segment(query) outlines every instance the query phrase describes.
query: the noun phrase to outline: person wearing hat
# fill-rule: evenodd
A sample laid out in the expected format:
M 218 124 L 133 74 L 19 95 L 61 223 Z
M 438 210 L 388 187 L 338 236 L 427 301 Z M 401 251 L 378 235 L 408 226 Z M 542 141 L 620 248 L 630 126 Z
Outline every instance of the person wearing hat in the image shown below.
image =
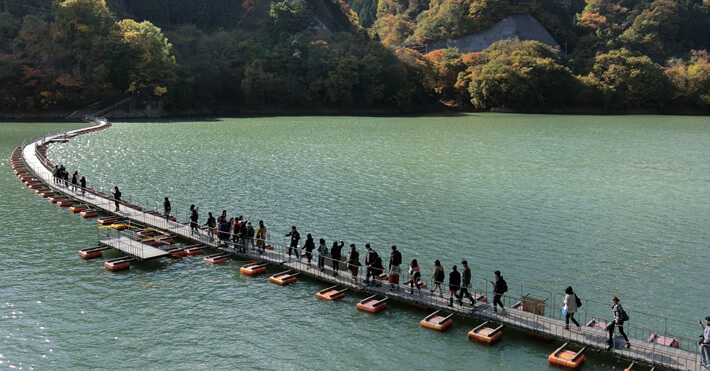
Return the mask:
M 461 307 L 463 304 L 463 298 L 465 297 L 470 300 L 471 306 L 475 306 L 475 300 L 470 293 L 469 290 L 471 278 L 471 272 L 466 260 L 462 260 L 461 263 L 463 267 L 461 274 L 462 281 L 461 284 L 460 291 L 457 295 L 458 303 Z
M 703 330 L 703 334 L 699 344 L 700 348 L 701 358 L 700 364 L 706 368 L 706 369 L 710 369 L 710 316 L 705 318 L 706 325 L 703 327 L 701 320 L 698 320 L 698 323 Z

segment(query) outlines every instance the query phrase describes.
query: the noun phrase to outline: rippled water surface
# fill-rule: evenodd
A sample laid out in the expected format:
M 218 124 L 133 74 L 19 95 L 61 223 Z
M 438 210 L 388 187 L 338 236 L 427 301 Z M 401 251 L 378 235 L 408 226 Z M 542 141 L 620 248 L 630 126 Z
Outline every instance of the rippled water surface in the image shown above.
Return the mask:
M 279 241 L 291 225 L 329 241 L 337 238 L 360 245 L 369 242 L 383 255 L 396 243 L 407 261 L 418 257 L 427 278 L 434 259 L 441 259 L 446 268 L 467 258 L 479 289 L 500 268 L 513 292 L 548 291 L 551 300 L 569 284 L 585 299 L 598 299 L 587 309 L 609 316 L 608 297 L 619 295 L 626 308 L 689 322 L 710 315 L 706 289 L 710 212 L 710 120 L 701 117 L 630 116 L 469 115 L 408 118 L 330 117 L 288 117 L 116 123 L 112 128 L 72 139 L 68 144 L 50 146 L 49 158 L 85 175 L 91 187 L 108 189 L 118 184 L 127 199 L 152 208 L 169 195 L 175 211 L 184 218 L 191 203 L 199 205 L 204 220 L 207 210 L 264 219 L 273 239 Z M 358 294 L 334 303 L 316 300 L 313 293 L 326 286 L 308 278 L 286 288 L 267 283 L 267 279 L 240 276 L 240 261 L 213 266 L 196 257 L 136 264 L 127 272 L 107 272 L 98 260 L 79 260 L 77 250 L 97 244 L 96 221 L 80 219 L 36 196 L 13 175 L 8 159 L 13 148 L 39 135 L 80 126 L 76 124 L 0 123 L 2 222 L 0 272 L 0 368 L 140 368 L 163 369 L 226 368 L 288 369 L 415 368 L 547 369 L 547 355 L 557 346 L 535 342 L 516 331 L 506 330 L 505 340 L 491 349 L 467 342 L 465 334 L 479 322 L 458 318 L 451 331 L 441 334 L 419 328 L 424 313 L 397 303 L 377 317 L 355 311 Z M 590 353 L 586 369 L 624 368 L 610 356 Z M 669 329 L 694 339 L 698 328 L 671 321 Z M 664 328 L 663 320 L 637 313 L 635 319 L 651 328 Z

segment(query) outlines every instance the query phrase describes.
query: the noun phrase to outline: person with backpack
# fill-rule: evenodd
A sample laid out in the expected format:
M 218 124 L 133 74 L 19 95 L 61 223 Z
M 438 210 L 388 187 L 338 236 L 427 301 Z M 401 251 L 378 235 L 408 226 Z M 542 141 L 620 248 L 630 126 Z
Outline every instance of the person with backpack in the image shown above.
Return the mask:
M 373 264 L 378 256 L 377 252 L 371 248 L 369 242 L 366 246 L 366 254 L 365 259 L 366 271 L 366 275 L 365 284 L 370 286 L 370 277 L 373 276 L 373 284 L 375 279 L 373 272 L 372 264 Z
M 500 271 L 495 271 L 494 274 L 495 278 L 495 282 L 491 281 L 494 287 L 493 289 L 494 295 L 493 306 L 494 312 L 497 312 L 497 305 L 501 306 L 502 313 L 506 313 L 505 307 L 501 301 L 502 296 L 508 289 L 506 281 L 503 278 Z
M 619 300 L 615 295 L 611 300 L 613 305 L 612 310 L 614 315 L 614 319 L 607 327 L 608 333 L 607 346 L 606 350 L 608 351 L 612 349 L 614 345 L 614 338 L 615 328 L 618 327 L 620 333 L 626 342 L 627 349 L 630 348 L 630 342 L 627 336 L 624 331 L 623 325 L 625 321 L 628 321 L 629 317 L 619 302 Z
M 344 247 L 344 243 L 341 239 L 338 244 L 337 240 L 333 242 L 331 249 L 331 256 L 333 267 L 333 276 L 337 276 L 340 269 L 342 248 Z
M 328 248 L 327 248 L 325 239 L 321 238 L 319 241 L 319 245 L 317 249 L 318 255 L 318 266 L 321 272 L 325 271 L 324 270 L 325 262 L 325 258 L 328 253 Z
M 581 301 L 576 295 L 570 285 L 565 289 L 565 297 L 563 298 L 565 315 L 565 325 L 564 330 L 569 330 L 569 325 L 570 319 L 579 329 L 582 326 L 575 320 L 574 315 L 578 309 L 581 305 Z
M 453 307 L 454 297 L 459 289 L 461 280 L 461 276 L 457 269 L 457 265 L 453 265 L 452 270 L 449 275 L 449 284 L 450 300 L 449 307 Z
M 443 293 L 441 288 L 441 284 L 442 284 L 445 278 L 445 273 L 443 268 L 438 258 L 434 263 L 434 268 L 433 272 L 431 276 L 435 285 L 431 290 L 431 293 L 434 293 L 438 287 L 440 293 L 439 296 L 443 298 Z
M 389 263 L 389 276 L 390 290 L 394 289 L 395 285 L 399 285 L 400 266 L 402 262 L 402 256 L 395 245 L 391 247 L 392 251 Z

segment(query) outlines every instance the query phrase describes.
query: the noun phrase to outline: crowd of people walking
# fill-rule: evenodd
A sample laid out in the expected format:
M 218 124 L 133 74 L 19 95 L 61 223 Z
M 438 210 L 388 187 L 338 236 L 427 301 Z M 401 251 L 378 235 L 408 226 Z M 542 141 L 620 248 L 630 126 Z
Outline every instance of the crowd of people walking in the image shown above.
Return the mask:
M 382 258 L 369 243 L 365 245 L 364 258 L 361 263 L 360 253 L 355 244 L 350 244 L 347 255 L 343 256 L 342 248 L 346 245 L 342 240 L 333 241 L 329 250 L 325 238 L 319 238 L 317 248 L 312 233 L 307 233 L 305 242 L 300 246 L 301 237 L 296 226 L 292 226 L 289 232 L 283 235 L 289 238 L 287 246 L 288 257 L 287 262 L 306 260 L 306 265 L 311 265 L 314 249 L 317 254 L 317 269 L 323 272 L 326 268 L 327 259 L 331 261 L 333 276 L 339 276 L 343 264 L 354 283 L 358 283 L 360 267 L 364 264 L 366 286 L 382 287 L 383 282 L 388 282 L 390 290 L 400 290 L 399 283 L 403 258 L 396 245 L 392 245 L 386 269 Z M 252 226 L 250 218 L 240 216 L 228 219 L 226 209 L 215 219 L 210 211 L 204 226 L 212 243 L 216 236 L 222 246 L 231 244 L 238 250 L 245 253 L 250 247 L 263 255 L 267 246 L 267 230 L 263 220 L 259 221 L 256 231 Z M 452 265 L 448 275 L 449 307 L 453 307 L 455 303 L 464 308 L 464 298 L 468 301 L 471 307 L 475 307 L 476 300 L 471 292 L 471 270 L 466 259 L 460 262 L 462 268 L 460 272 L 457 265 Z M 629 316 L 620 304 L 620 300 L 615 296 L 611 298 L 613 320 L 607 324 L 607 350 L 611 350 L 615 343 L 615 334 L 617 327 L 627 349 L 631 347 L 631 343 L 624 329 L 624 323 L 629 320 Z M 564 330 L 569 331 L 571 321 L 579 330 L 581 326 L 574 316 L 582 305 L 581 300 L 569 285 L 562 300 L 565 323 Z M 491 281 L 493 297 L 492 307 L 495 312 L 507 313 L 502 298 L 509 289 L 500 271 L 495 270 Z M 412 259 L 409 264 L 408 271 L 409 280 L 405 283 L 410 295 L 422 295 L 421 268 L 417 259 Z M 442 288 L 446 277 L 446 271 L 438 258 L 433 263 L 431 278 L 434 286 L 429 290 L 432 295 L 444 296 Z M 704 331 L 704 335 L 700 338 L 701 365 L 710 369 L 710 317 L 706 317 L 706 326 L 702 327 L 702 322 L 698 321 Z M 199 215 L 199 207 L 191 205 L 189 211 L 189 222 L 192 235 L 200 234 Z M 165 197 L 163 206 L 164 216 L 167 220 L 172 209 L 169 199 Z M 121 192 L 115 187 L 114 197 L 116 201 L 117 211 Z M 57 171 L 58 174 L 67 173 L 61 166 Z M 54 182 L 65 181 L 60 175 Z
M 72 192 L 77 192 L 77 190 L 81 192 L 82 196 L 85 195 L 87 182 L 84 176 L 79 177 L 78 171 L 76 171 L 72 174 L 70 179 L 69 171 L 63 165 L 58 166 L 53 166 L 52 171 L 52 175 L 54 184 L 63 185 L 67 188 L 70 188 Z

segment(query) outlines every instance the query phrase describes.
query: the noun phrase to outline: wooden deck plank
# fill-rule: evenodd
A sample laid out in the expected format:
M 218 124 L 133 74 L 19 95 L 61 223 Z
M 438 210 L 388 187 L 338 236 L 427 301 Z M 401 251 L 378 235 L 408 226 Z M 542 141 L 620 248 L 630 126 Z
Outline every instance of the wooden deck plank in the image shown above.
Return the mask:
M 146 260 L 158 258 L 170 255 L 168 252 L 162 250 L 134 240 L 124 236 L 118 238 L 101 240 L 98 242 L 102 245 L 110 247 L 120 251 L 128 255 L 136 258 L 140 260 Z

